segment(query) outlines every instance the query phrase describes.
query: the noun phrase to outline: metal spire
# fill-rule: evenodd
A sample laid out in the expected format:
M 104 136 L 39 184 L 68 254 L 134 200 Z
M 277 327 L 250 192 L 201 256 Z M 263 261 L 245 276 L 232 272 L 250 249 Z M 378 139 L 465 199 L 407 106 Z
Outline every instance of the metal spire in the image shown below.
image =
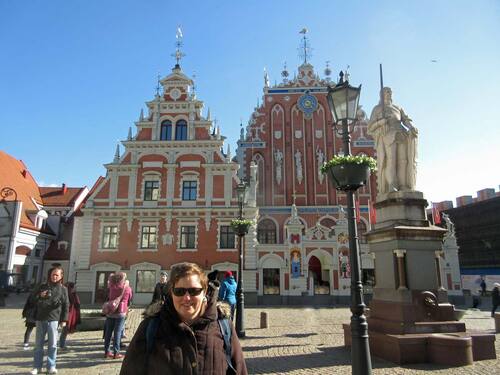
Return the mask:
M 128 130 L 127 140 L 132 140 L 132 129 L 130 126 Z
M 160 75 L 158 72 L 157 79 L 156 93 L 156 97 L 159 97 L 160 89 Z
M 311 53 L 312 51 L 308 38 L 307 39 L 306 35 L 308 31 L 307 28 L 303 28 L 299 33 L 304 35 L 303 36 L 299 49 L 298 47 L 299 53 L 299 57 L 303 58 L 304 62 L 306 65 L 308 61 L 308 57 L 310 59 L 312 55 Z
M 119 163 L 120 159 L 120 149 L 119 142 L 116 147 L 115 155 L 114 158 L 113 162 L 115 163 Z
M 176 43 L 175 41 L 176 50 L 174 54 L 171 55 L 176 59 L 176 63 L 175 68 L 180 68 L 180 61 L 185 55 L 181 50 L 182 45 L 183 47 L 183 36 L 182 31 L 179 24 L 177 28 L 176 35 Z

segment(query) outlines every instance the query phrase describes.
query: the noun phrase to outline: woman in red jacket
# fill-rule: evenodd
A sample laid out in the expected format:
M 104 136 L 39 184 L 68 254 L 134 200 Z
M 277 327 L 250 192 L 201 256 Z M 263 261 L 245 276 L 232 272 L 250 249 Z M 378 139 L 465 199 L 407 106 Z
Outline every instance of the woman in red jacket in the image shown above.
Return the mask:
M 122 272 L 118 272 L 110 276 L 108 300 L 111 301 L 120 297 L 120 301 L 115 311 L 107 315 L 104 332 L 105 332 L 104 343 L 104 357 L 118 359 L 123 358 L 123 356 L 120 352 L 120 343 L 128 307 L 132 294 L 131 288 L 129 287 L 129 283 L 126 279 L 126 274 Z M 113 334 L 113 347 L 111 347 L 111 337 Z

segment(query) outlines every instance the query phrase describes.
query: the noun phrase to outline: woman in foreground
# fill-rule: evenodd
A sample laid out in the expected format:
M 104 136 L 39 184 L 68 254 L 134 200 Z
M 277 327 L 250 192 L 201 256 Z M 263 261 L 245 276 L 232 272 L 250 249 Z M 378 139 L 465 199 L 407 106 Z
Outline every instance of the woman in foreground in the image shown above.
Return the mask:
M 128 348 L 121 370 L 120 375 L 137 374 L 237 374 L 247 374 L 241 346 L 233 326 L 229 323 L 230 331 L 230 356 L 226 357 L 224 338 L 220 324 L 221 319 L 227 319 L 230 315 L 230 309 L 224 304 L 225 308 L 220 308 L 221 304 L 217 304 L 217 290 L 214 284 L 209 285 L 207 277 L 201 268 L 193 263 L 181 263 L 172 268 L 166 290 L 167 297 L 159 312 L 145 310 L 146 318 L 139 326 Z

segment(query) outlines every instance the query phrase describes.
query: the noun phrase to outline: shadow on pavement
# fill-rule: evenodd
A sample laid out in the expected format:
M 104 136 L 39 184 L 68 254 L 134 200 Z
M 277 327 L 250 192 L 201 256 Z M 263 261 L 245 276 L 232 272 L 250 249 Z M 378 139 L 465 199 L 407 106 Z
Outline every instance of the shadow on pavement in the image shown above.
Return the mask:
M 311 372 L 309 373 L 314 373 L 314 369 L 319 369 L 323 367 L 340 366 L 345 366 L 351 364 L 349 351 L 342 347 L 333 347 L 329 348 L 320 349 L 322 352 L 316 353 L 275 357 L 253 358 L 245 359 L 249 373 L 255 373 L 264 370 L 272 372 L 285 373 L 300 369 L 304 369 L 305 365 Z

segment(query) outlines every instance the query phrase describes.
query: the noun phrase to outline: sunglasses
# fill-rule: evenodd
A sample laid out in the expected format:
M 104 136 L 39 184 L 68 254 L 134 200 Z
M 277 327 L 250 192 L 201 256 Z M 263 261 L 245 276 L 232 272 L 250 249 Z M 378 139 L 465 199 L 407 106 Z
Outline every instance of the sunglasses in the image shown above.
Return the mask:
M 203 288 L 173 288 L 172 291 L 174 295 L 178 297 L 182 297 L 185 296 L 186 292 L 192 297 L 197 296 L 201 294 L 203 290 Z

